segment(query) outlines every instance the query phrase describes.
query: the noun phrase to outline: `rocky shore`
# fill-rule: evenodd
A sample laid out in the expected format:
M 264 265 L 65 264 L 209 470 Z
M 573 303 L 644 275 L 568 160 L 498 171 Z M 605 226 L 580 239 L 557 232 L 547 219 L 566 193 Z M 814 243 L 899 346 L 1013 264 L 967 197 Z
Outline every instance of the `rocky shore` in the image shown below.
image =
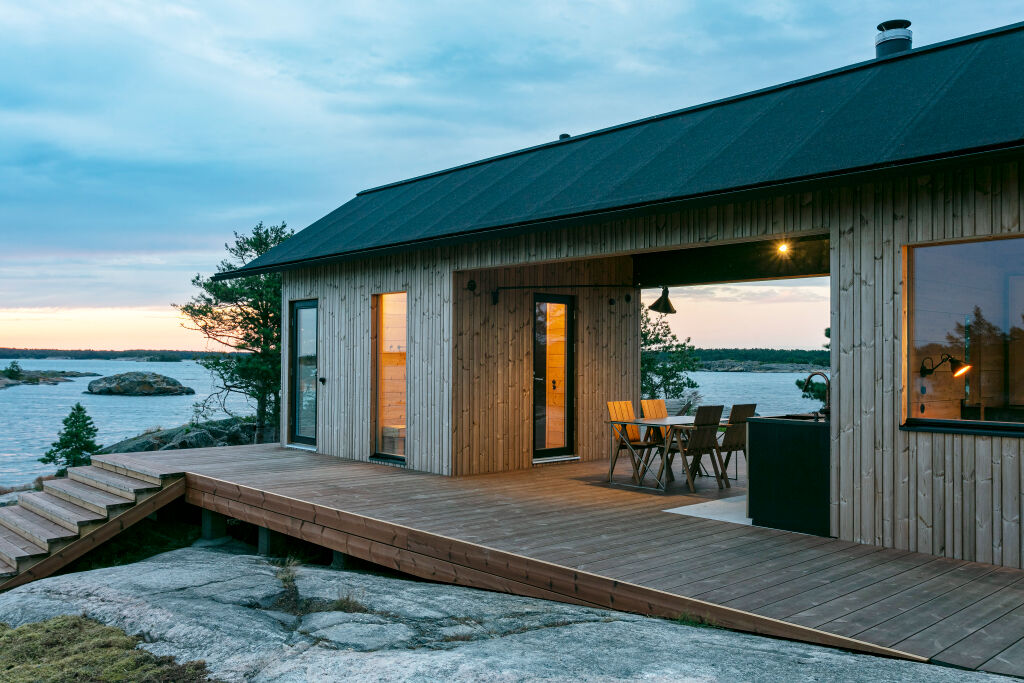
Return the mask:
M 774 373 L 804 372 L 809 373 L 816 371 L 829 371 L 829 367 L 810 364 L 796 363 L 766 363 L 758 361 L 730 360 L 701 362 L 700 371 L 721 372 L 741 372 Z
M 936 683 L 1001 680 L 993 676 L 918 663 L 860 655 L 827 648 L 665 620 L 472 589 L 310 565 L 292 566 L 253 555 L 250 547 L 234 542 L 208 548 L 195 546 L 158 555 L 142 562 L 43 579 L 0 595 L 0 621 L 14 627 L 65 615 L 82 615 L 141 638 L 140 647 L 158 656 L 174 656 L 179 663 L 203 660 L 213 678 L 226 682 L 375 681 L 703 681 L 726 680 L 775 681 L 926 681 Z
M 174 428 L 153 430 L 108 446 L 102 449 L 101 453 L 123 453 L 225 446 L 246 445 L 254 442 L 254 424 L 251 419 L 241 418 L 227 418 L 227 419 L 187 424 Z M 268 435 L 268 439 L 273 440 L 274 436 Z

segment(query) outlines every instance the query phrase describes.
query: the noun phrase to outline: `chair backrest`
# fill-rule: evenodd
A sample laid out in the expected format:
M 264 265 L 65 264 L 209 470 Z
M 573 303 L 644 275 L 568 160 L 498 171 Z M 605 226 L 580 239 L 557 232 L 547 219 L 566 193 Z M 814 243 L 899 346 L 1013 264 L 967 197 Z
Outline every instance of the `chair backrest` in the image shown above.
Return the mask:
M 663 418 L 668 417 L 668 413 L 666 403 L 663 399 L 647 399 L 641 401 L 642 415 L 646 418 Z M 660 441 L 665 439 L 665 434 L 661 428 L 648 428 L 646 435 L 649 441 L 652 436 Z
M 666 402 L 662 399 L 647 399 L 641 401 L 642 413 L 644 417 L 653 418 L 661 418 L 668 417 Z
M 611 401 L 607 403 L 609 414 L 611 420 L 635 420 L 635 415 L 633 405 L 631 401 Z M 625 433 L 628 440 L 633 441 L 639 441 L 640 437 L 638 424 L 625 425 Z
M 746 450 L 746 423 L 748 418 L 754 416 L 757 404 L 733 404 L 729 417 L 729 424 L 722 439 L 721 448 L 724 451 Z
M 694 421 L 694 428 L 690 431 L 687 442 L 687 451 L 701 451 L 712 450 L 717 444 L 717 434 L 724 406 L 700 406 L 697 410 Z

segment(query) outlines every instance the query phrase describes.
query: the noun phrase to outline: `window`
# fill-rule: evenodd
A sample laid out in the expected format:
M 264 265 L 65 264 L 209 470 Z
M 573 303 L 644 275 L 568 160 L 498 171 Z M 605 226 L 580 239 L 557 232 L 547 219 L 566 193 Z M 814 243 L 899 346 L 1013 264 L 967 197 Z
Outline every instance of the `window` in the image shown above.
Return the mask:
M 376 417 L 374 431 L 375 455 L 404 460 L 406 454 L 407 336 L 407 296 L 405 291 L 378 295 L 375 299 L 375 402 Z
M 574 411 L 573 376 L 573 301 L 571 297 L 537 294 L 534 301 L 533 359 L 534 459 L 565 456 L 573 453 L 573 415 Z
M 969 422 L 975 427 L 1020 427 L 1024 420 L 1024 237 L 912 247 L 908 251 L 908 279 L 911 284 L 908 312 L 908 353 L 907 364 L 908 424 L 931 420 Z
M 306 300 L 291 302 L 290 321 L 289 368 L 290 401 L 289 440 L 294 443 L 315 444 L 316 434 L 317 400 L 317 300 Z

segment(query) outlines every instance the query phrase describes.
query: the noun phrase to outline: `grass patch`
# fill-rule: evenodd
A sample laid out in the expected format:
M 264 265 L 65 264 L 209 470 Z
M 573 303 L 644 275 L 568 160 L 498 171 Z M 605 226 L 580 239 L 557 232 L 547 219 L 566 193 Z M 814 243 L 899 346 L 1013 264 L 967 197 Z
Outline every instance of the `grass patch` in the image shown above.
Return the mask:
M 142 641 L 119 630 L 80 616 L 62 616 L 45 621 L 26 625 L 13 629 L 0 624 L 0 679 L 10 683 L 104 682 L 191 683 L 210 681 L 205 662 L 199 661 L 178 664 L 170 657 L 158 657 L 136 646 Z
M 690 615 L 683 613 L 674 621 L 679 624 L 687 626 L 705 628 L 720 628 L 702 618 L 702 617 Z
M 276 573 L 276 578 L 281 581 L 283 590 L 272 605 L 270 609 L 298 616 L 302 616 L 318 612 L 329 612 L 334 611 L 354 613 L 371 613 L 370 609 L 357 598 L 350 593 L 332 601 L 319 598 L 304 598 L 300 596 L 296 585 L 294 567 L 302 563 L 292 556 L 286 559 L 274 559 L 267 562 L 282 568 Z
M 189 546 L 200 537 L 200 528 L 193 523 L 174 521 L 165 521 L 157 522 L 146 518 L 119 534 L 114 538 L 62 569 L 61 574 L 134 563 L 157 554 Z

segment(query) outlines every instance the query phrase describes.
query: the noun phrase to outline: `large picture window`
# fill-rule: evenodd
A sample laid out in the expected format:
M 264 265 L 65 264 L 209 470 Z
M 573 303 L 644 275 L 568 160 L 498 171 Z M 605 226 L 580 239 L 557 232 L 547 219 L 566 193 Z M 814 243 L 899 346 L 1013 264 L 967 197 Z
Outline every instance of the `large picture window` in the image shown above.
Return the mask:
M 908 310 L 907 393 L 907 424 L 937 421 L 971 422 L 977 427 L 1019 428 L 1024 421 L 1024 237 L 912 247 L 908 249 L 908 279 L 911 285 Z

